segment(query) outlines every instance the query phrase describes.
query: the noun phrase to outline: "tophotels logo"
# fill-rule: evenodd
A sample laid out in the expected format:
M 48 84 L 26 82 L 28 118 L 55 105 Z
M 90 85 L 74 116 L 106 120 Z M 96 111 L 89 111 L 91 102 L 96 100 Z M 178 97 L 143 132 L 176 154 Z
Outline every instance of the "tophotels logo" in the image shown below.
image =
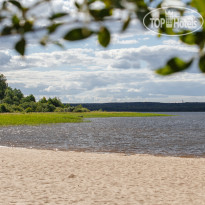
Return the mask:
M 144 17 L 143 22 L 144 26 L 149 30 L 158 34 L 159 34 L 167 36 L 180 36 L 185 35 L 196 32 L 202 28 L 204 21 L 203 17 L 197 12 L 195 10 L 187 8 L 181 7 L 166 7 L 164 8 L 154 9 L 151 11 Z

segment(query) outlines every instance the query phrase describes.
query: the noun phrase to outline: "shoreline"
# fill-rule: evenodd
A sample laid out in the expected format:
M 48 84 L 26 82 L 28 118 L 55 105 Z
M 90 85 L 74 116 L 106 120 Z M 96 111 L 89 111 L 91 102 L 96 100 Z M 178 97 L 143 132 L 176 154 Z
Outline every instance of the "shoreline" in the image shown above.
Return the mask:
M 155 156 L 144 154 L 128 155 L 117 153 L 98 153 L 67 151 L 41 150 L 11 147 L 0 147 L 0 159 L 1 163 L 0 180 L 1 185 L 0 194 L 0 204 L 83 204 L 107 204 L 111 205 L 116 204 L 122 205 L 145 204 L 178 204 L 182 205 L 193 204 L 205 204 L 205 158 L 193 158 L 167 157 Z
M 171 157 L 176 158 L 199 159 L 205 159 L 205 156 L 186 155 L 173 155 L 155 154 L 137 153 L 132 153 L 118 152 L 112 151 L 114 152 L 109 151 L 111 152 L 96 151 L 84 150 L 77 149 L 75 150 L 69 149 L 71 150 L 55 149 L 48 149 L 40 148 L 28 147 L 24 147 L 6 146 L 0 146 L 0 150 L 1 148 L 16 149 L 14 148 L 18 149 L 33 150 L 45 151 L 62 152 L 71 152 L 82 153 L 99 154 L 111 154 L 127 156 L 136 156 L 134 155 L 141 156 L 145 156 L 162 157 Z

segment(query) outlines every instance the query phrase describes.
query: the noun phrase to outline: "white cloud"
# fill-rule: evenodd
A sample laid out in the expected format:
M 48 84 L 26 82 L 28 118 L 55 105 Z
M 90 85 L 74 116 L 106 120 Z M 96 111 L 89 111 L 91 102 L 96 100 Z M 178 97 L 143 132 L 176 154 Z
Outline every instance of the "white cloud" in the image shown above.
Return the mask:
M 138 41 L 133 39 L 129 40 L 124 40 L 116 39 L 112 41 L 112 44 L 118 44 L 127 45 L 131 44 L 132 45 L 137 44 L 140 42 Z
M 7 51 L 3 52 L 4 51 L 0 51 L 0 64 L 1 66 L 5 66 L 5 65 L 9 64 L 10 61 L 12 57 L 11 56 Z
M 184 7 L 185 5 L 185 3 L 183 1 L 179 0 L 171 0 L 173 1 L 168 0 L 164 0 L 162 4 L 162 7 Z
M 145 41 L 151 39 L 148 37 L 143 38 L 141 39 Z
M 168 40 L 164 40 L 162 43 L 166 45 L 173 45 L 171 46 L 176 45 L 178 46 L 179 45 L 184 45 L 181 41 L 177 40 L 170 39 Z
M 73 84 L 77 88 L 85 81 L 85 87 L 95 87 L 95 82 L 106 87 L 107 81 L 103 81 L 98 75 L 91 75 L 91 73 L 99 72 L 116 72 L 114 73 L 123 72 L 128 73 L 132 71 L 138 73 L 138 81 L 139 79 L 139 72 L 143 72 L 146 67 L 150 69 L 151 71 L 164 65 L 165 65 L 166 61 L 172 57 L 177 56 L 181 57 L 187 60 L 196 54 L 197 50 L 190 47 L 178 45 L 159 45 L 157 46 L 143 46 L 136 48 L 126 48 L 105 50 L 83 49 L 75 48 L 77 49 L 70 49 L 63 51 L 56 51 L 48 53 L 33 53 L 27 56 L 23 59 L 18 56 L 12 56 L 7 52 L 0 52 L 1 71 L 12 71 L 26 69 L 30 69 L 37 72 L 45 73 L 48 78 L 46 86 L 41 89 L 43 91 L 57 93 L 58 90 L 62 90 L 61 86 L 62 79 L 58 81 L 58 85 L 53 86 L 53 77 L 48 77 L 51 75 L 55 77 L 52 70 L 66 71 L 68 75 L 69 72 L 72 77 L 75 73 L 76 79 L 80 79 L 82 74 L 82 71 L 88 74 L 87 78 L 82 79 L 80 84 Z M 132 77 L 125 75 L 125 82 Z M 25 85 L 28 89 L 30 85 L 29 82 Z M 81 87 L 79 87 L 78 92 L 82 91 Z M 70 82 L 69 78 L 66 82 Z M 109 79 L 109 76 L 105 78 Z
M 7 60 L 7 65 L 5 62 L 4 64 L 1 68 L 1 70 L 15 70 L 31 68 L 47 68 L 52 69 L 58 67 L 63 66 L 69 69 L 70 67 L 83 66 L 95 65 L 95 59 L 89 55 L 93 51 L 89 49 L 68 49 L 70 50 L 62 51 L 57 51 L 49 53 L 35 53 L 25 56 L 26 57 L 15 56 L 5 57 L 10 55 L 8 54 L 4 54 L 4 56 L 2 51 L 2 57 L 0 56 L 4 61 Z
M 172 57 L 177 56 L 187 60 L 197 53 L 197 49 L 192 47 L 181 44 L 180 42 L 172 39 L 161 41 L 161 45 L 155 45 L 158 43 L 149 32 L 143 29 L 139 21 L 133 21 L 129 30 L 121 35 L 115 34 L 122 28 L 120 23 L 109 25 L 114 33 L 112 46 L 105 50 L 99 48 L 95 49 L 94 42 L 94 38 L 76 46 L 71 43 L 67 45 L 68 49 L 57 51 L 55 49 L 42 51 L 40 52 L 34 40 L 30 46 L 28 54 L 24 59 L 12 53 L 8 46 L 10 41 L 1 39 L 0 52 L 0 62 L 1 64 L 0 71 L 4 73 L 8 80 L 10 86 L 19 88 L 26 94 L 32 93 L 39 98 L 43 96 L 60 97 L 65 102 L 105 102 L 116 101 L 120 102 L 127 101 L 153 101 L 172 102 L 184 100 L 191 101 L 205 101 L 204 80 L 204 76 L 197 73 L 185 73 L 163 78 L 155 75 L 153 70 L 164 65 L 166 61 Z M 73 1 L 56 0 L 53 5 L 55 11 L 67 11 L 67 8 L 74 12 Z M 152 41 L 153 44 L 140 46 L 144 43 Z M 23 1 L 32 4 L 33 0 Z M 43 13 L 43 8 L 37 11 Z M 85 50 L 85 44 L 87 44 L 87 48 Z M 132 48 L 125 48 L 126 46 Z
M 114 101 L 118 102 L 129 101 L 152 101 L 173 102 L 181 100 L 195 101 L 196 98 L 199 101 L 205 101 L 204 80 L 204 76 L 200 74 L 183 73 L 169 77 L 160 77 L 156 75 L 149 69 L 143 69 L 139 70 L 129 69 L 130 70 L 91 71 L 93 72 L 81 71 L 72 71 L 74 72 L 54 70 L 48 72 L 27 70 L 19 71 L 12 71 L 3 73 L 7 76 L 9 85 L 19 88 L 26 94 L 34 93 L 39 99 L 43 96 L 52 97 L 56 96 L 63 100 L 63 102 L 103 102 Z
M 135 68 L 132 65 L 137 63 L 137 65 L 144 64 L 145 63 L 151 69 L 155 69 L 162 66 L 166 63 L 166 61 L 172 57 L 178 56 L 181 57 L 186 60 L 189 60 L 192 56 L 197 54 L 197 49 L 192 47 L 187 46 L 165 45 L 159 45 L 155 46 L 143 46 L 136 48 L 132 48 L 114 49 L 107 51 L 102 51 L 96 52 L 96 56 L 100 57 L 101 58 L 105 58 L 107 61 L 112 60 L 113 62 L 114 63 L 110 64 L 112 68 L 123 68 L 124 65 L 124 69 L 131 68 Z

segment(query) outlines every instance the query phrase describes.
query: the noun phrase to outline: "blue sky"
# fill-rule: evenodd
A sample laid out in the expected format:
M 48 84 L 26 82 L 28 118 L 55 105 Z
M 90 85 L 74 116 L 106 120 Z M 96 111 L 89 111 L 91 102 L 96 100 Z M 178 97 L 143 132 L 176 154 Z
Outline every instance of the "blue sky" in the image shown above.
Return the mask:
M 167 77 L 162 77 L 155 74 L 154 70 L 159 67 L 164 65 L 166 60 L 177 55 L 185 60 L 197 55 L 197 49 L 180 43 L 176 37 L 165 37 L 159 38 L 149 31 L 142 28 L 139 22 L 134 21 L 126 33 L 119 34 L 120 23 L 113 23 L 109 25 L 113 33 L 112 42 L 110 46 L 105 49 L 99 46 L 95 37 L 75 43 L 71 43 L 63 42 L 66 49 L 60 49 L 55 46 L 48 46 L 45 48 L 38 45 L 34 36 L 30 37 L 28 50 L 25 58 L 21 58 L 12 48 L 12 42 L 16 42 L 16 38 L 0 38 L 0 72 L 4 74 L 7 78 L 8 82 L 11 87 L 21 89 L 25 95 L 34 94 L 38 99 L 44 96 L 49 97 L 58 96 L 63 102 L 74 103 L 80 103 L 89 102 L 93 103 L 102 102 L 158 102 L 205 101 L 205 76 L 198 72 L 197 64 L 195 62 L 190 71 Z M 58 10 L 74 10 L 72 6 L 73 1 L 67 1 L 59 0 L 55 1 L 54 8 Z M 30 0 L 26 3 L 30 3 L 34 0 Z

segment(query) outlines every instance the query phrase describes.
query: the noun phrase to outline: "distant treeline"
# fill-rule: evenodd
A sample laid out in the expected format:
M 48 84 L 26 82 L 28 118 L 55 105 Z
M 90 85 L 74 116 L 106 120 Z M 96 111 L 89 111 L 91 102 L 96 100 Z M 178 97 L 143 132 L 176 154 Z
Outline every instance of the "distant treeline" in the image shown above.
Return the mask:
M 92 111 L 94 110 L 98 110 L 100 109 L 104 111 L 121 111 L 140 112 L 205 112 L 205 103 L 189 102 L 191 103 L 167 103 L 149 102 L 126 102 L 122 103 L 85 103 L 81 105 L 86 108 L 87 108 Z M 71 106 L 75 106 L 79 104 L 70 104 Z

